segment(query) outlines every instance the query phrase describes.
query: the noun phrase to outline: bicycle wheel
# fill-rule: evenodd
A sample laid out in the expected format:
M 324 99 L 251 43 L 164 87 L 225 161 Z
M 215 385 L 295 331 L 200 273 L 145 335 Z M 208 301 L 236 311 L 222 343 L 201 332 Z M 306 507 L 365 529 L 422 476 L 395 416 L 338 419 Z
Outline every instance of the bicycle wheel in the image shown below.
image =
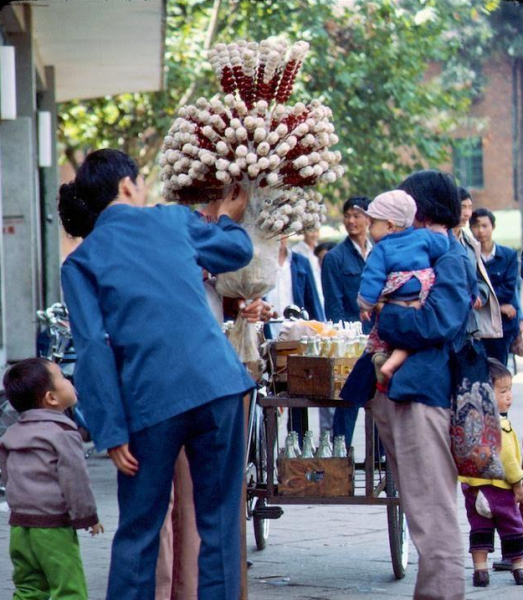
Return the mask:
M 396 579 L 401 579 L 405 577 L 409 555 L 409 543 L 407 522 L 403 511 L 399 505 L 389 504 L 387 507 L 389 541 L 393 571 Z M 388 462 L 386 464 L 386 483 L 385 490 L 388 498 L 397 498 L 398 494 Z
M 256 486 L 260 488 L 265 488 L 267 483 L 267 452 L 265 424 L 261 407 L 256 406 L 255 421 L 253 431 L 252 450 L 255 464 L 256 474 Z M 269 536 L 270 520 L 256 516 L 256 509 L 263 508 L 269 506 L 265 498 L 258 498 L 254 504 L 253 517 L 253 525 L 256 544 L 259 551 L 264 549 Z

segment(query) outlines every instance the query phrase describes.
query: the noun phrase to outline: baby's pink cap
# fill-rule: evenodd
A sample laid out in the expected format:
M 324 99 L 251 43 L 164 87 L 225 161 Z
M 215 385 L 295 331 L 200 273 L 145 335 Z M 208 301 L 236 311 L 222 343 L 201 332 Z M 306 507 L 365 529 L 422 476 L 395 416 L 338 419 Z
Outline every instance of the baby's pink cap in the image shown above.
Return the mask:
M 380 220 L 389 220 L 399 227 L 410 227 L 413 223 L 417 209 L 416 204 L 413 198 L 405 192 L 400 190 L 393 190 L 378 195 L 369 205 L 367 211 L 364 211 L 367 216 Z

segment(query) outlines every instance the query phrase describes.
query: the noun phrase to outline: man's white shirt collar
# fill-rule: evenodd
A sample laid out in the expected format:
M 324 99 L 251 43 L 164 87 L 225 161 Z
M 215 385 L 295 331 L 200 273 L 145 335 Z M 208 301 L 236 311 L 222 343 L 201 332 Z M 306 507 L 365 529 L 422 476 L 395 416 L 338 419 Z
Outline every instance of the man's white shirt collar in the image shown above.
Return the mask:
M 485 255 L 482 251 L 481 255 L 484 261 L 487 262 L 491 260 L 495 257 L 496 253 L 496 245 L 494 242 L 492 250 L 488 255 Z

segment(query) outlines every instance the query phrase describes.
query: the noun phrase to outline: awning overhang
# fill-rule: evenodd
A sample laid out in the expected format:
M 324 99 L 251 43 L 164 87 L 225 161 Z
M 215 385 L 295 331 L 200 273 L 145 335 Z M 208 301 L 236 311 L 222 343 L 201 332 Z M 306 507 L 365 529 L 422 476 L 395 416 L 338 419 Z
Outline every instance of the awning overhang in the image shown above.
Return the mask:
M 164 80 L 164 53 L 166 0 L 39 0 L 25 3 L 31 10 L 35 48 L 36 64 L 55 67 L 56 101 L 61 102 L 76 99 L 87 99 L 129 92 L 148 92 L 162 89 Z

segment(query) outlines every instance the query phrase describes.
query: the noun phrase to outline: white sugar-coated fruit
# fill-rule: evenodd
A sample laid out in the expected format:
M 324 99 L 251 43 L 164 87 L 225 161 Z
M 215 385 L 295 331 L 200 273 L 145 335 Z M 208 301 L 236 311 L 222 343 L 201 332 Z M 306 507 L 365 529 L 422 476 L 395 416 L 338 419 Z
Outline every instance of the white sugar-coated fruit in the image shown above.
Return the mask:
M 270 146 L 269 143 L 265 142 L 261 142 L 257 147 L 257 154 L 260 156 L 267 156 L 270 150 Z
M 241 141 L 246 141 L 248 137 L 248 135 L 247 130 L 243 127 L 238 127 L 240 128 L 236 129 L 236 135 L 238 140 Z
M 269 159 L 265 157 L 262 157 L 258 159 L 257 163 L 260 170 L 265 170 L 269 168 Z
M 191 185 L 193 181 L 192 178 L 187 175 L 181 173 L 178 177 L 178 181 L 179 185 L 184 187 L 187 186 Z
M 234 162 L 229 165 L 229 171 L 231 174 L 232 175 L 236 177 L 240 175 L 241 174 L 241 170 L 239 166 L 236 162 Z
M 224 183 L 231 183 L 232 179 L 229 173 L 225 171 L 217 171 L 216 174 L 216 178 Z
M 307 156 L 303 155 L 295 159 L 292 164 L 296 169 L 300 169 L 309 165 L 309 159 Z
M 238 145 L 235 152 L 236 156 L 241 157 L 243 158 L 247 156 L 248 152 L 248 150 L 247 146 L 243 145 Z
M 269 157 L 269 164 L 271 169 L 275 169 L 279 166 L 281 162 L 281 158 L 278 155 L 274 154 Z
M 221 171 L 222 170 L 227 170 L 229 166 L 230 163 L 231 162 L 225 159 L 221 158 L 217 160 L 215 164 L 216 165 L 216 169 Z
M 247 164 L 251 165 L 257 162 L 258 158 L 256 154 L 251 152 L 246 155 L 246 160 Z
M 202 163 L 206 165 L 211 166 L 216 162 L 216 157 L 211 152 L 207 151 L 202 151 L 199 153 L 199 157 Z
M 285 156 L 290 150 L 290 146 L 287 143 L 283 142 L 276 149 L 276 153 L 281 157 Z
M 268 175 L 267 178 L 266 178 L 269 185 L 275 185 L 278 183 L 279 179 L 279 178 L 278 174 L 273 172 Z
M 254 117 L 252 116 L 247 116 L 244 120 L 244 126 L 250 131 L 254 130 L 256 126 L 256 121 Z
M 253 177 L 257 177 L 259 174 L 260 170 L 257 164 L 250 164 L 247 169 L 249 176 Z
M 254 141 L 257 143 L 261 142 L 266 139 L 267 135 L 267 133 L 266 129 L 262 127 L 259 127 L 255 129 L 254 134 Z
M 226 143 L 222 141 L 218 141 L 216 145 L 216 152 L 222 156 L 226 156 L 229 152 L 229 148 L 227 144 Z
M 229 127 L 224 131 L 225 136 L 230 143 L 235 143 L 237 140 L 236 134 L 234 129 L 230 127 Z
M 308 178 L 312 176 L 313 176 L 314 172 L 312 167 L 311 166 L 307 166 L 300 170 L 300 175 L 304 178 Z

